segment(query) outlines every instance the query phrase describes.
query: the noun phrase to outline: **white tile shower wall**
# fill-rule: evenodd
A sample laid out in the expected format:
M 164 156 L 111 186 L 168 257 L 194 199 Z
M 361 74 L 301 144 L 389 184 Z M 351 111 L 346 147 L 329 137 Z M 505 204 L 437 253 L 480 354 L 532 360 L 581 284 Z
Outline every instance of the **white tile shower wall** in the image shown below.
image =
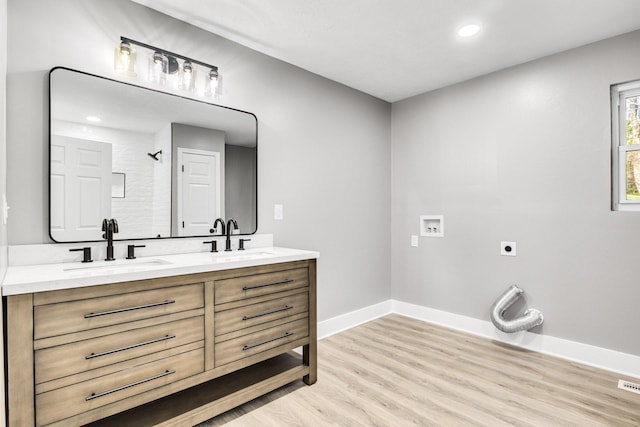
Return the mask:
M 121 132 L 121 137 L 112 141 L 113 172 L 125 173 L 125 198 L 112 197 L 112 217 L 117 219 L 120 233 L 130 238 L 148 238 L 153 236 L 151 219 L 153 215 L 154 171 L 155 161 L 146 154 L 154 149 L 154 136 L 150 134 L 127 132 Z
M 170 235 L 171 227 L 171 169 L 172 161 L 171 138 L 171 124 L 168 124 L 155 134 L 153 154 L 161 150 L 160 160 L 154 163 L 153 186 L 152 236 L 167 237 Z
M 82 242 L 80 243 L 44 244 L 28 245 L 15 245 L 9 246 L 9 266 L 17 266 L 73 262 L 79 262 L 82 258 L 82 252 L 69 252 L 69 249 L 85 247 L 91 247 L 93 260 L 103 260 L 106 255 L 106 242 Z M 225 238 L 220 236 L 210 237 L 161 239 L 128 241 L 114 241 L 114 256 L 118 259 L 127 257 L 127 244 L 145 245 L 145 247 L 136 249 L 136 256 L 140 258 L 145 257 L 187 253 L 208 252 L 211 246 L 202 242 L 213 240 L 217 240 L 219 248 L 224 248 Z M 243 237 L 252 239 L 244 245 L 248 249 L 273 247 L 273 234 L 256 234 Z M 232 237 L 232 247 L 235 252 L 237 248 L 237 241 L 239 237 Z

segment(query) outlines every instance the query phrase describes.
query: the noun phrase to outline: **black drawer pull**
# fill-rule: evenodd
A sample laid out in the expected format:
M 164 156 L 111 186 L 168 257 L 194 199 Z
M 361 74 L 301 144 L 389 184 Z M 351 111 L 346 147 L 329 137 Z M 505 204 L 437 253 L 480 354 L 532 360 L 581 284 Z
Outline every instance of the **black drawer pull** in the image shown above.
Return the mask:
M 101 397 L 117 392 L 157 379 L 176 373 L 176 370 L 168 370 L 160 374 L 141 380 L 113 389 L 104 392 L 98 393 L 93 393 L 89 396 L 85 398 L 86 401 L 90 401 L 97 398 Z
M 131 307 L 125 308 L 96 313 L 89 313 L 84 315 L 84 318 L 91 318 L 100 316 L 120 313 L 130 311 L 141 309 L 149 308 L 159 306 L 171 304 L 175 303 L 175 300 L 164 300 L 166 301 Z
M 266 312 L 254 315 L 248 316 L 243 316 L 242 320 L 244 321 L 276 313 L 289 310 L 293 308 L 293 306 L 285 305 L 284 307 Z
M 176 335 L 167 335 L 163 337 L 123 347 L 95 354 L 96 353 L 92 353 L 84 358 L 88 360 L 108 355 L 123 351 L 128 350 L 147 345 L 168 340 L 171 339 L 176 338 Z
M 251 286 L 245 286 L 241 289 L 244 291 L 271 286 L 282 284 L 290 283 L 294 281 L 293 279 L 289 279 L 287 280 L 279 281 L 271 283 L 264 284 Z
M 294 334 L 287 331 L 284 335 L 271 339 L 254 344 L 251 345 L 247 345 L 243 346 L 243 351 L 245 351 L 265 344 L 278 340 L 286 338 Z

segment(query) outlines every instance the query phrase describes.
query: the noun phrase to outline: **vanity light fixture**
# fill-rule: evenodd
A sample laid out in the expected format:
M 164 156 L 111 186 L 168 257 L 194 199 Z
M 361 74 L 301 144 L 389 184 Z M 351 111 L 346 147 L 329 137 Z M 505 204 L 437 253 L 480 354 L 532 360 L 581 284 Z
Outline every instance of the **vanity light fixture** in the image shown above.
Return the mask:
M 479 33 L 480 29 L 481 29 L 480 25 L 473 23 L 475 24 L 470 24 L 460 27 L 457 32 L 460 37 L 466 38 L 471 37 Z
M 134 40 L 122 36 L 116 47 L 115 58 L 115 73 L 132 77 L 137 77 L 135 60 L 137 53 L 133 46 L 137 47 L 140 54 L 148 57 L 146 78 L 150 83 L 165 86 L 172 86 L 176 89 L 188 92 L 194 92 L 207 97 L 219 98 L 221 90 L 221 78 L 219 74 L 218 67 L 208 64 Z

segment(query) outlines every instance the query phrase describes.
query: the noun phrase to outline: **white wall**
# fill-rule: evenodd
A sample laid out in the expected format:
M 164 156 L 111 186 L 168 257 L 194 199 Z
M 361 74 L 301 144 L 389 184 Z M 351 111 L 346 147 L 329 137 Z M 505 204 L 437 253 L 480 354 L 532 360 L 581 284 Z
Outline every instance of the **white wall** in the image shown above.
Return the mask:
M 258 232 L 274 233 L 276 245 L 319 250 L 318 316 L 320 320 L 388 299 L 390 274 L 389 204 L 390 196 L 390 108 L 389 104 L 231 42 L 125 0 L 11 0 L 9 4 L 8 111 L 8 190 L 13 215 L 9 235 L 10 244 L 48 243 L 47 159 L 47 71 L 54 66 L 64 66 L 113 78 L 113 50 L 120 36 L 126 36 L 217 65 L 224 76 L 224 94 L 219 103 L 256 114 L 259 120 L 258 173 Z M 273 221 L 274 203 L 284 203 L 284 221 Z
M 609 85 L 640 78 L 640 31 L 625 35 L 562 53 L 393 104 L 392 113 L 392 298 L 488 321 L 491 303 L 510 285 L 516 283 L 526 291 L 527 305 L 543 311 L 545 323 L 537 332 L 640 356 L 640 342 L 632 331 L 640 322 L 640 287 L 637 273 L 640 232 L 640 214 L 610 211 L 610 122 Z M 445 238 L 420 238 L 420 248 L 410 248 L 409 235 L 418 233 L 419 214 L 445 214 Z M 500 240 L 517 241 L 517 257 L 500 257 Z

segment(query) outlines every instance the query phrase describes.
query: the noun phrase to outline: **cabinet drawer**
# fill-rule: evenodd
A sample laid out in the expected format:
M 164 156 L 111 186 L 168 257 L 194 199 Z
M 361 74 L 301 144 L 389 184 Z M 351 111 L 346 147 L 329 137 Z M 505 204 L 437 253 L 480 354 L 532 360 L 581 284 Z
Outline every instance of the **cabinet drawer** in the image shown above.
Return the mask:
M 216 305 L 228 302 L 270 294 L 308 286 L 308 270 L 305 268 L 295 269 L 233 278 L 220 280 L 215 282 L 215 301 Z
M 36 396 L 36 424 L 40 426 L 64 419 L 144 392 L 202 372 L 204 368 L 204 349 L 198 349 L 105 376 L 40 394 Z
M 217 336 L 245 328 L 280 319 L 285 323 L 291 316 L 308 311 L 308 291 L 298 294 L 240 307 L 215 313 L 215 335 Z
M 135 292 L 63 303 L 38 306 L 34 308 L 34 338 L 37 339 L 123 323 L 203 307 L 204 303 L 203 283 Z
M 35 374 L 36 384 L 139 357 L 197 341 L 204 341 L 204 318 L 201 316 L 128 331 L 35 351 Z
M 283 351 L 290 350 L 286 348 L 287 344 L 308 336 L 308 318 L 299 320 L 276 326 L 257 332 L 219 343 L 215 343 L 215 365 L 218 367 L 273 348 L 283 346 Z

